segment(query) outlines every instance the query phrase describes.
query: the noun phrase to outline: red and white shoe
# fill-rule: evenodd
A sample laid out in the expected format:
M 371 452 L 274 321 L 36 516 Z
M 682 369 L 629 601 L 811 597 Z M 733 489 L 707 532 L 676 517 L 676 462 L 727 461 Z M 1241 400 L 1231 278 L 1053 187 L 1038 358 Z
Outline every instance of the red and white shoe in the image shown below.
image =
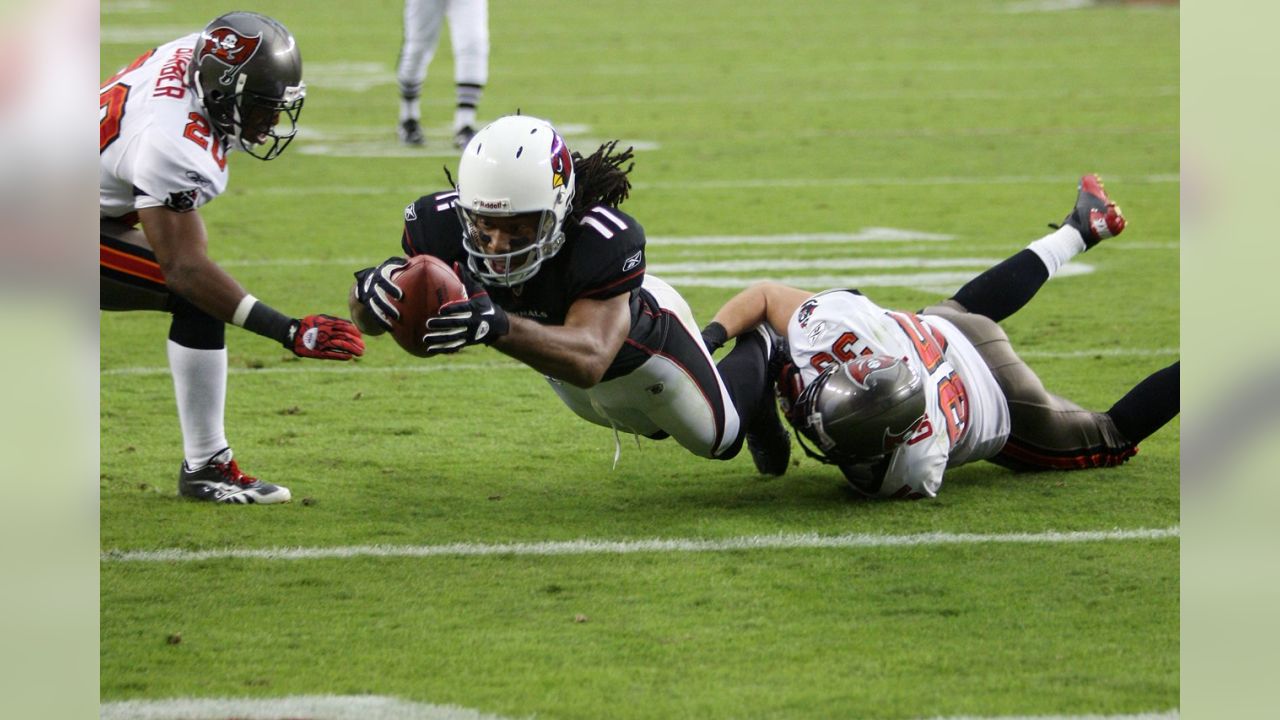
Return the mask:
M 291 494 L 288 488 L 263 482 L 242 472 L 233 458 L 231 450 L 227 448 L 214 455 L 204 466 L 192 470 L 184 460 L 180 473 L 178 487 L 181 496 L 197 500 L 237 504 L 272 504 L 290 502 Z
M 1071 226 L 1080 232 L 1088 249 L 1105 239 L 1119 235 L 1125 228 L 1126 222 L 1121 210 L 1108 196 L 1099 177 L 1093 173 L 1082 177 L 1079 183 L 1076 205 L 1063 221 L 1062 225 Z

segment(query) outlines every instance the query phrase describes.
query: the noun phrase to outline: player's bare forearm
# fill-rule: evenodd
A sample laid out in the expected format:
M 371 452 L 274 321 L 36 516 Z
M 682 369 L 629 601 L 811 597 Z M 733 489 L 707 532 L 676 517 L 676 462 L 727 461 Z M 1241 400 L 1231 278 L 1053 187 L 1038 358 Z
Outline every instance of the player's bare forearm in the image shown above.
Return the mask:
M 246 294 L 245 289 L 207 255 L 207 239 L 203 223 L 197 211 L 180 213 L 164 208 L 146 208 L 139 211 L 147 241 L 154 252 L 168 288 L 210 315 L 224 322 L 231 322 L 239 304 Z
M 630 329 L 630 314 L 628 297 L 624 295 L 602 301 L 578 300 L 571 307 L 564 326 L 545 325 L 517 316 L 510 316 L 510 332 L 493 343 L 493 347 L 544 374 L 583 388 L 589 388 L 598 383 L 622 346 Z
M 766 321 L 777 333 L 784 334 L 791 315 L 813 293 L 770 281 L 764 281 L 753 284 L 728 301 L 716 314 L 713 320 L 723 326 L 728 338 L 732 338 Z

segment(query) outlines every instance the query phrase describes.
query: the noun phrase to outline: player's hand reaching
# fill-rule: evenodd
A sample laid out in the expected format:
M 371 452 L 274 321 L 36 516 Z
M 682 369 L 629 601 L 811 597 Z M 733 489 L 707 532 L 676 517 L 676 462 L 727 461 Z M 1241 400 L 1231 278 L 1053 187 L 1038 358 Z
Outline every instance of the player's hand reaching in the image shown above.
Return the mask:
M 492 343 L 509 332 L 510 322 L 506 312 L 492 301 L 486 289 L 472 278 L 468 272 L 456 262 L 453 267 L 467 288 L 468 299 L 451 302 L 441 306 L 436 316 L 426 320 L 427 331 L 423 338 L 428 353 L 432 355 L 455 352 L 468 345 Z
M 399 319 L 401 313 L 389 299 L 403 300 L 403 290 L 390 278 L 395 271 L 404 267 L 409 263 L 405 257 L 392 257 L 375 267 L 366 268 L 355 272 L 357 300 L 371 311 L 378 323 L 386 330 L 391 330 L 392 322 Z
M 364 345 L 360 331 L 349 321 L 330 315 L 321 314 L 308 316 L 298 320 L 294 320 L 286 347 L 292 350 L 298 357 L 338 360 L 346 360 L 363 355 Z

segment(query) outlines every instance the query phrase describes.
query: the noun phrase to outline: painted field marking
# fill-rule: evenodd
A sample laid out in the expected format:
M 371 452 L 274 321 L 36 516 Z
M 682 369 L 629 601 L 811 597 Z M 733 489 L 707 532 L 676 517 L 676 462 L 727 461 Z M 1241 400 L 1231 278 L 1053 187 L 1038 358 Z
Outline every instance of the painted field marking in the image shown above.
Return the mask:
M 836 245 L 866 243 L 946 242 L 955 240 L 957 236 L 899 228 L 867 227 L 855 232 L 835 233 L 789 233 L 773 235 L 660 236 L 646 238 L 646 246 L 675 247 L 692 247 L 735 246 Z M 368 258 L 343 257 L 329 258 L 306 257 L 302 258 L 252 258 L 219 260 L 222 267 L 296 267 L 329 266 L 357 267 L 368 262 Z M 997 261 L 985 258 L 972 260 L 973 264 L 990 264 Z M 918 258 L 920 264 L 938 261 L 926 258 Z M 823 261 L 813 260 L 808 262 L 820 267 Z
M 502 556 L 616 555 L 642 553 L 678 553 L 789 549 L 848 549 L 988 544 L 1063 544 L 1068 543 L 1161 540 L 1180 537 L 1179 526 L 1160 529 L 1143 529 L 1028 533 L 980 534 L 938 532 L 903 535 L 850 534 L 825 537 L 816 533 L 760 535 L 718 539 L 648 539 L 624 541 L 583 539 L 571 541 L 521 543 L 457 543 L 413 546 L 371 545 L 319 548 L 294 547 L 253 549 L 247 548 L 227 548 L 215 550 L 187 550 L 174 548 L 157 550 L 106 550 L 100 556 L 102 563 L 143 562 L 161 562 L 168 563 L 231 559 L 284 560 L 350 559 L 368 557 L 391 558 Z
M 423 373 L 510 370 L 530 370 L 527 366 L 516 362 L 496 363 L 460 363 L 444 364 L 425 362 L 413 365 L 370 367 L 352 363 L 317 364 L 311 363 L 260 368 L 228 367 L 228 374 L 253 376 L 259 374 L 269 375 L 303 373 L 336 374 L 374 374 Z M 106 369 L 101 371 L 101 376 L 132 376 L 167 375 L 171 372 L 165 367 L 146 367 L 137 366 Z
M 453 705 L 440 705 L 413 702 L 393 697 L 368 695 L 345 696 L 335 695 L 311 695 L 263 699 L 253 698 L 175 698 L 160 700 L 130 700 L 100 703 L 100 720 L 225 720 L 230 717 L 239 720 L 280 720 L 284 718 L 305 718 L 319 720 L 508 720 L 504 717 Z
M 242 376 L 293 374 L 421 374 L 476 371 L 480 372 L 521 370 L 533 372 L 526 366 L 516 362 L 488 363 L 464 363 L 442 364 L 424 362 L 420 364 L 370 367 L 360 364 L 334 364 L 300 363 L 282 366 L 257 368 L 237 367 L 228 368 L 228 374 Z M 1077 359 L 1095 357 L 1161 357 L 1176 356 L 1180 354 L 1180 347 L 1160 348 L 1111 348 L 1083 349 L 1068 351 L 1018 351 L 1019 356 L 1025 359 Z M 101 370 L 100 375 L 106 377 L 168 376 L 171 372 L 167 367 L 153 366 L 126 366 Z
M 150 0 L 103 0 L 100 4 L 100 14 L 127 13 L 149 13 L 158 12 L 167 9 Z M 185 34 L 188 30 L 178 34 L 175 38 Z
M 263 699 L 247 698 L 175 698 L 159 700 L 135 700 L 104 702 L 100 706 L 100 720 L 224 720 L 231 717 L 247 720 L 273 720 L 302 717 L 323 720 L 506 720 L 502 717 L 456 706 L 419 703 L 386 696 L 364 695 L 353 696 L 317 695 Z M 1119 715 L 1075 715 L 974 717 L 936 717 L 929 720 L 1178 720 L 1180 711 L 1176 710 Z
M 982 176 L 882 177 L 786 178 L 749 178 L 730 180 L 681 180 L 633 183 L 633 190 L 677 190 L 684 191 L 740 189 L 864 187 L 898 186 L 909 187 L 988 185 L 1062 184 L 1073 185 L 1078 182 L 1079 176 Z M 371 186 L 367 185 L 291 186 L 254 187 L 253 194 L 263 196 L 273 195 L 294 196 L 317 195 L 388 195 L 400 197 L 417 197 L 435 185 L 408 185 Z M 1155 184 L 1179 183 L 1181 178 L 1176 174 L 1157 173 L 1129 176 L 1108 175 L 1107 180 L 1114 183 Z

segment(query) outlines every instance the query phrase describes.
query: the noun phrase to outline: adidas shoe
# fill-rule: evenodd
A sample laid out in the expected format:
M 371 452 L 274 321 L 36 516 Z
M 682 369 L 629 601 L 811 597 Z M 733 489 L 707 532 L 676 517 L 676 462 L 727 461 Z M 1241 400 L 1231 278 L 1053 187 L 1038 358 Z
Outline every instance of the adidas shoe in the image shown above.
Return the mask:
M 454 136 L 454 144 L 457 149 L 461 151 L 467 146 L 472 138 L 476 134 L 476 130 L 470 126 L 464 126 L 457 130 Z
M 288 488 L 263 482 L 242 472 L 233 458 L 231 450 L 227 448 L 213 456 L 205 466 L 192 470 L 184 460 L 180 473 L 178 487 L 181 496 L 193 499 L 225 503 L 248 504 L 271 504 L 288 502 L 292 498 Z
M 1110 200 L 1101 181 L 1097 175 L 1091 174 L 1082 177 L 1079 183 L 1076 205 L 1061 224 L 1073 227 L 1080 232 L 1088 249 L 1105 239 L 1119 235 L 1125 228 L 1126 222 L 1119 207 Z
M 402 121 L 398 131 L 400 140 L 403 144 L 413 146 L 423 146 L 425 139 L 418 119 L 410 118 Z
M 776 406 L 774 387 L 775 379 L 788 354 L 786 340 L 772 331 L 767 324 L 761 324 L 756 330 L 764 337 L 766 350 L 768 356 L 765 392 L 758 415 L 747 429 L 745 437 L 746 444 L 758 472 L 762 474 L 778 476 L 784 475 L 790 463 L 791 449 L 791 436 L 782 423 Z

